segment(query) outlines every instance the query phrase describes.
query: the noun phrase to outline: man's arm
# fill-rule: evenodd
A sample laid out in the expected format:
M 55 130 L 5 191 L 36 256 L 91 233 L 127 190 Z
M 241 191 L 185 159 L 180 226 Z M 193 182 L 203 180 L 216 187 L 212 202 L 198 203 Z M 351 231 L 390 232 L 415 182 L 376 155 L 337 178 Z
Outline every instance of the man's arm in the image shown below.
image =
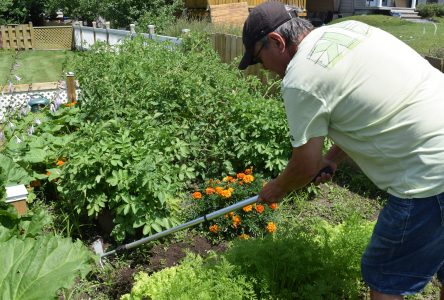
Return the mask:
M 323 158 L 322 153 L 324 137 L 317 137 L 311 139 L 305 144 L 299 147 L 293 149 L 291 158 L 283 172 L 277 177 L 265 185 L 259 195 L 259 200 L 268 203 L 279 202 L 287 193 L 300 188 L 308 184 L 313 180 L 320 170 L 330 164 Z M 335 157 L 334 152 L 330 156 Z M 336 149 L 336 155 L 340 155 L 339 154 Z M 336 168 L 333 165 L 333 170 Z

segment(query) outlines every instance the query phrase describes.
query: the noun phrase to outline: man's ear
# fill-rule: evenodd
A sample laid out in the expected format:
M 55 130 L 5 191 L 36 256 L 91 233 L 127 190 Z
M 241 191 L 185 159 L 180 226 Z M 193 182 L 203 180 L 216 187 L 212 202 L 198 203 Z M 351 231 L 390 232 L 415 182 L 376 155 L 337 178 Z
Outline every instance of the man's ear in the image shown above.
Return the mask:
M 286 48 L 286 43 L 284 38 L 279 34 L 275 32 L 272 32 L 268 34 L 268 37 L 271 43 L 273 43 L 276 45 L 280 52 L 284 52 Z

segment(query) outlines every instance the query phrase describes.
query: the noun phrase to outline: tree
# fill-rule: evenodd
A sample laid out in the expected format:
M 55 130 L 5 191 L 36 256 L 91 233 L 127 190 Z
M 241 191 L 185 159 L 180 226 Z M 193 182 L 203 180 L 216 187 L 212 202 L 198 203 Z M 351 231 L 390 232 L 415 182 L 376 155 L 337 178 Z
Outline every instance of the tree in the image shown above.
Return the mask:
M 12 23 L 21 24 L 27 23 L 31 21 L 36 25 L 42 25 L 45 16 L 44 12 L 44 8 L 46 0 L 0 0 L 0 24 Z
M 90 22 L 97 20 L 100 16 L 111 22 L 112 27 L 116 28 L 123 27 L 128 27 L 132 23 L 144 23 L 149 22 L 161 28 L 164 24 L 174 20 L 174 13 L 182 8 L 183 4 L 182 0 L 153 0 L 149 1 L 143 0 L 101 0 L 100 2 L 97 0 L 46 0 L 46 9 L 48 13 L 53 13 L 60 9 L 67 15 L 74 19 Z

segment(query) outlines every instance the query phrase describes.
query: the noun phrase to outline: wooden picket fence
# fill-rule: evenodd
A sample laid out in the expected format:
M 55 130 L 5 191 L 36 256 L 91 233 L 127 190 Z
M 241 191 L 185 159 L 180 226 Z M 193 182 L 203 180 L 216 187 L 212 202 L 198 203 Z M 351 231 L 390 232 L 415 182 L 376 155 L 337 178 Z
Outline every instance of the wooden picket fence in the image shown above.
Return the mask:
M 0 27 L 0 48 L 14 50 L 28 50 L 32 49 L 47 50 L 68 50 L 72 49 L 72 37 L 73 35 L 72 26 L 57 26 L 33 27 L 31 21 L 29 24 L 9 25 Z

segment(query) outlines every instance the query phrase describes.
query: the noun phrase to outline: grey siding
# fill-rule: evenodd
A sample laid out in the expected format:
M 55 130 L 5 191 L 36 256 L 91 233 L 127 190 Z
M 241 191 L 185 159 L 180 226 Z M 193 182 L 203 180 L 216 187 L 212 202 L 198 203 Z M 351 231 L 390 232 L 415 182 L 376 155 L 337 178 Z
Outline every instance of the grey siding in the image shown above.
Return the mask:
M 341 0 L 339 6 L 339 12 L 342 13 L 349 14 L 353 14 L 354 12 L 354 1 L 360 1 L 358 0 Z M 364 0 L 364 4 L 365 2 L 365 0 Z

